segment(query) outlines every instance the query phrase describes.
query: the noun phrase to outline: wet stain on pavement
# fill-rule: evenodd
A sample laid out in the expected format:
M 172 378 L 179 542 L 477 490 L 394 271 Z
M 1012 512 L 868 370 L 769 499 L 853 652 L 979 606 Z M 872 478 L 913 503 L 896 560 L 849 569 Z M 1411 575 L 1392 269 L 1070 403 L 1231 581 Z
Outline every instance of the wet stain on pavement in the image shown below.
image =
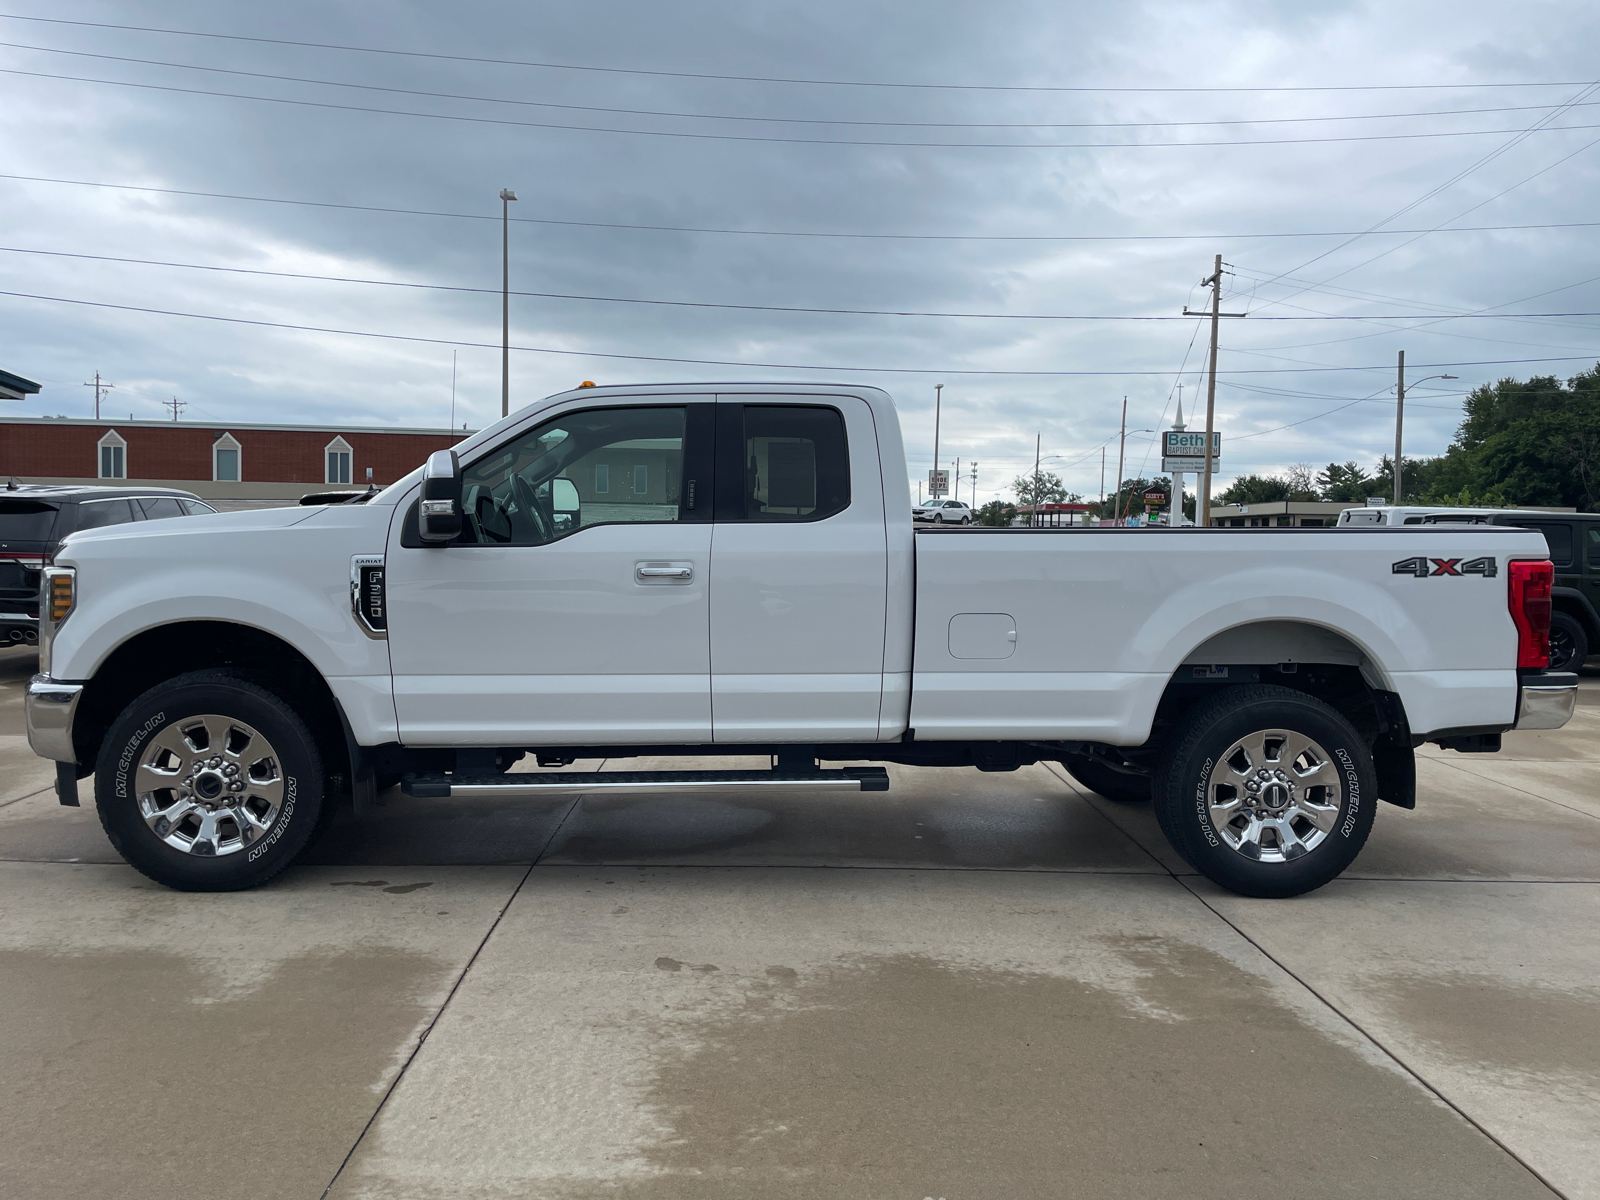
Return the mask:
M 397 1056 L 430 1012 L 417 999 L 444 970 L 433 958 L 394 950 L 317 954 L 287 959 L 249 988 L 225 987 L 201 962 L 157 951 L 55 954 L 29 950 L 0 952 L 0 1010 L 8 1015 L 0 1049 L 0 1160 L 6 1197 L 72 1198 L 205 1196 L 209 1199 L 320 1195 L 371 1114 L 379 1087 L 398 1065 Z
M 1480 1063 L 1496 1071 L 1518 1074 L 1579 1076 L 1600 1092 L 1600 990 L 1572 991 L 1485 975 L 1463 973 L 1431 978 L 1392 978 L 1382 991 L 1396 1016 L 1433 1048 L 1459 1060 Z
M 690 1043 L 664 1042 L 647 1104 L 665 1133 L 641 1150 L 654 1174 L 561 1193 L 655 1198 L 946 1197 L 1160 1197 L 1231 1200 L 1397 1195 L 1412 1197 L 1548 1197 L 1536 1179 L 1422 1090 L 1303 1021 L 1257 978 L 1207 950 L 1151 937 L 1111 943 L 1141 979 L 1138 1009 L 1123 995 L 1079 980 L 1019 971 L 952 965 L 914 955 L 859 959 L 804 973 L 778 966 L 751 980 L 743 1007 L 708 1017 Z

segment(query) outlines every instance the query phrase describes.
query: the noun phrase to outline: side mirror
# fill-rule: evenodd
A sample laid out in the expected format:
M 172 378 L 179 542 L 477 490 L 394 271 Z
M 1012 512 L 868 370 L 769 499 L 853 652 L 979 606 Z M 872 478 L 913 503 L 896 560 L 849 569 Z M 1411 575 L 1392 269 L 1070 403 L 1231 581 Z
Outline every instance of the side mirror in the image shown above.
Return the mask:
M 455 450 L 441 450 L 430 455 L 424 469 L 419 512 L 419 534 L 425 544 L 442 545 L 456 539 L 462 533 L 463 519 L 461 510 L 462 482 L 458 458 Z

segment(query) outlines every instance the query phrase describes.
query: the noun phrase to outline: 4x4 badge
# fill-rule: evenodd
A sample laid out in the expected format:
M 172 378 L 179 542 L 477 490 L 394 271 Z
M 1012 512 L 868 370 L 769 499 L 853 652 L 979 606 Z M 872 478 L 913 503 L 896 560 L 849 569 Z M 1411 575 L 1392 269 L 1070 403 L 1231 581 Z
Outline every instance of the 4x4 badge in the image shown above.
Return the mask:
M 1403 574 L 1421 578 L 1433 576 L 1454 576 L 1477 575 L 1494 579 L 1498 573 L 1495 557 L 1481 557 L 1463 563 L 1460 558 L 1430 558 L 1418 556 L 1394 562 L 1391 569 L 1393 574 Z

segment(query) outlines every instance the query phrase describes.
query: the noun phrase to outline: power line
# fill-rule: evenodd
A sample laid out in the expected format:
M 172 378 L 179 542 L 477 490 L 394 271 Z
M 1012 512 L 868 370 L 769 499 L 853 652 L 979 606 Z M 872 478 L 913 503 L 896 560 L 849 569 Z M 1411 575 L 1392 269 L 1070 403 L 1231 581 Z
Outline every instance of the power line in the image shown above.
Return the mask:
M 510 223 L 635 231 L 767 237 L 824 238 L 863 240 L 1038 242 L 1209 241 L 1330 237 L 1344 237 L 1358 231 L 1097 235 L 1011 235 L 876 233 L 716 228 L 512 217 Z M 115 183 L 0 173 L 0 179 L 50 184 L 148 192 L 156 194 L 447 219 L 500 222 L 501 217 L 481 214 L 409 209 L 278 197 L 268 197 Z M 1464 227 L 1431 231 L 1452 233 L 1600 228 L 1600 221 Z M 1385 236 L 1429 231 L 1402 229 L 1380 231 Z
M 585 105 L 367 84 L 346 80 L 324 79 L 8 42 L 0 42 L 0 47 L 104 61 L 228 75 L 238 77 L 420 97 L 627 116 L 794 125 L 951 129 L 1134 129 L 1329 123 L 1339 121 L 1394 120 L 1541 111 L 1577 106 L 1558 104 L 1506 106 L 1391 113 L 1169 121 L 1117 122 L 944 122 L 848 119 L 816 117 L 779 117 Z M 1588 107 L 1600 102 L 1584 102 Z
M 1544 121 L 1527 130 L 1460 130 L 1306 138 L 1244 139 L 1176 142 L 1110 142 L 1086 143 L 1024 142 L 907 142 L 876 139 L 842 139 L 807 137 L 778 137 L 744 134 L 630 129 L 403 110 L 302 99 L 265 96 L 159 84 L 0 68 L 0 74 L 216 98 L 228 98 L 275 105 L 472 124 L 612 134 L 625 136 L 772 144 L 853 146 L 875 148 L 1041 150 L 1077 149 L 1084 150 L 1191 148 L 1333 144 L 1482 136 L 1597 129 L 1600 125 L 1550 126 Z M 1568 109 L 1562 105 L 1547 121 Z
M 1573 86 L 1577 83 L 1544 81 L 1492 83 L 1302 86 L 1264 87 L 1111 87 L 966 84 L 836 80 L 671 71 L 509 59 L 402 50 L 337 43 L 326 43 L 190 30 L 84 21 L 0 13 L 0 18 L 59 25 L 275 45 L 443 61 L 569 71 L 704 80 L 839 87 L 884 88 L 949 91 L 1024 92 L 1083 94 L 1116 93 L 1289 93 L 1391 91 Z
M 1559 108 L 1540 119 L 1522 131 L 1517 131 L 1511 139 L 1453 175 L 1442 183 L 1435 186 L 1372 226 L 1368 230 L 1317 255 L 1296 267 L 1281 273 L 1268 282 L 1274 282 L 1286 276 L 1297 274 L 1308 266 L 1329 256 L 1350 245 L 1426 202 L 1507 152 L 1536 132 L 1549 130 L 1553 121 L 1560 115 L 1564 108 Z M 1569 98 L 1567 104 L 1575 105 L 1585 100 L 1600 88 L 1600 81 L 1591 81 L 1583 87 L 1582 91 Z M 1531 176 L 1528 179 L 1534 178 L 1576 154 L 1580 151 L 1575 151 Z M 1526 179 L 1489 199 L 1495 199 L 1527 181 Z M 1350 268 L 1331 278 L 1338 278 L 1358 268 Z M 1448 220 L 1440 224 L 1449 224 Z M 1416 236 L 1425 236 L 1425 232 Z M 1291 298 L 1298 293 L 1291 293 Z
M 655 362 L 747 368 L 887 374 L 1043 377 L 1167 377 L 1172 372 L 1156 370 L 1133 371 L 995 370 L 914 367 L 874 367 L 719 360 L 518 346 L 512 348 L 523 352 L 625 361 Z M 361 337 L 422 344 L 497 349 L 500 344 L 345 329 L 187 312 L 2 290 L 0 296 L 248 326 Z M 1291 369 L 1275 368 L 1218 370 L 1219 375 L 1321 373 L 1351 371 L 1391 371 L 1392 363 L 1369 366 L 1316 366 Z M 1585 355 L 1544 358 L 1444 362 L 1413 364 L 1417 368 L 1518 365 L 1522 364 L 1588 361 L 1597 356 Z
M 510 292 L 518 297 L 623 304 L 779 313 L 954 319 L 982 319 L 1104 322 L 1175 322 L 1192 319 L 1184 316 L 1152 315 L 1006 313 L 910 310 L 874 310 L 812 306 L 785 306 L 522 291 Z M 4 246 L 0 246 L 0 252 L 113 263 L 275 278 L 469 294 L 501 294 L 501 289 L 374 279 L 181 262 Z M 1368 316 L 1337 314 L 1315 314 L 1258 318 L 1263 322 L 1486 319 L 1600 317 L 1600 311 L 1501 314 L 1482 310 L 1476 312 Z

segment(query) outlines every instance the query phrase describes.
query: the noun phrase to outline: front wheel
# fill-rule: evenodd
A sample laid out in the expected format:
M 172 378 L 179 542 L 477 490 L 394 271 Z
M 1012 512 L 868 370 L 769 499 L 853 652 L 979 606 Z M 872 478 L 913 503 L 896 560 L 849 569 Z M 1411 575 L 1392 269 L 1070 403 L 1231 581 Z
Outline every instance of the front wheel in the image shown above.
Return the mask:
M 1232 688 L 1193 709 L 1181 726 L 1154 798 L 1157 818 L 1170 843 L 1184 859 L 1212 881 L 1244 896 L 1289 897 L 1314 890 L 1338 876 L 1357 857 L 1372 827 L 1377 796 L 1376 774 L 1367 744 L 1343 716 L 1320 700 L 1286 688 L 1265 685 Z
M 942 514 L 935 514 L 931 521 L 936 524 L 944 524 Z
M 132 702 L 115 721 L 103 744 L 96 769 L 95 792 L 100 820 L 112 844 L 132 866 L 155 881 L 179 890 L 228 891 L 257 887 L 287 867 L 312 839 L 323 804 L 323 769 L 314 738 L 293 709 L 277 695 L 239 675 L 220 669 L 185 674 L 151 689 Z

